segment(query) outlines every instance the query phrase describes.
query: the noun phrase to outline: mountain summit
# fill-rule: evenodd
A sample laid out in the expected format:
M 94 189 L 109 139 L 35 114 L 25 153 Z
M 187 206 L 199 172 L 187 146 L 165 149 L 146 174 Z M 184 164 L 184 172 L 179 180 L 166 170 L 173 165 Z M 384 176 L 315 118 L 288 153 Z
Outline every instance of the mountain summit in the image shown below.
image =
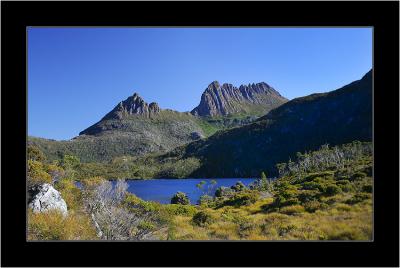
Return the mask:
M 161 110 L 156 102 L 151 102 L 153 103 L 147 104 L 136 92 L 125 100 L 120 102 L 112 111 L 105 115 L 103 119 L 122 119 L 127 117 L 131 115 L 142 115 L 148 117 L 155 114 L 159 113 Z
M 263 82 L 255 84 L 242 85 L 238 88 L 231 84 L 225 83 L 221 86 L 218 81 L 214 81 L 209 85 L 201 96 L 201 100 L 199 105 L 190 112 L 194 115 L 201 116 L 222 116 L 232 114 L 244 113 L 249 114 L 257 114 L 259 115 L 264 114 L 273 109 L 288 101 L 288 100 L 279 94 L 274 88 L 270 87 L 267 83 Z

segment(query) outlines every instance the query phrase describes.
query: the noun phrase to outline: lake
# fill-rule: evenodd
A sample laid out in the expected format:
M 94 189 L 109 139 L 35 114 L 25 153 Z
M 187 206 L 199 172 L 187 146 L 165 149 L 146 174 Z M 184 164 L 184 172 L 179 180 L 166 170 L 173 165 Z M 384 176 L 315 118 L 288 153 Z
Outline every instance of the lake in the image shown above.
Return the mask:
M 244 178 L 235 178 L 213 179 L 217 182 L 214 187 L 211 187 L 211 179 L 189 179 L 162 179 L 140 180 L 125 180 L 128 184 L 128 191 L 134 194 L 140 198 L 147 201 L 155 201 L 164 204 L 169 204 L 172 196 L 179 191 L 186 193 L 190 199 L 192 204 L 197 204 L 200 196 L 207 192 L 212 196 L 215 192 L 216 188 L 223 186 L 229 187 L 233 185 L 238 181 L 240 181 L 247 186 L 256 179 Z M 195 186 L 203 180 L 207 183 L 203 185 L 203 189 L 199 189 Z

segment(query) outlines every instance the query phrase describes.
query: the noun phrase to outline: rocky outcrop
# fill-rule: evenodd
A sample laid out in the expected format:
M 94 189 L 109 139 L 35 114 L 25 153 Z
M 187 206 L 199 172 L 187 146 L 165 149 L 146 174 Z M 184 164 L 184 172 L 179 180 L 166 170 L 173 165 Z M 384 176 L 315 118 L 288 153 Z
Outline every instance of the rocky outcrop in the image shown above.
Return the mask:
M 194 141 L 195 140 L 203 139 L 204 137 L 204 135 L 198 132 L 193 132 L 191 133 L 191 137 Z
M 60 193 L 49 184 L 45 183 L 45 184 L 35 186 L 30 189 L 29 194 L 30 194 L 29 207 L 32 208 L 34 213 L 38 213 L 45 212 L 51 210 L 58 210 L 65 216 L 68 214 L 67 205 L 63 198 L 62 198 Z
M 136 92 L 125 100 L 120 102 L 111 112 L 106 115 L 103 119 L 122 119 L 127 117 L 131 115 L 140 115 L 148 117 L 156 114 L 160 112 L 161 110 L 157 103 L 153 102 L 148 105 Z
M 212 116 L 225 115 L 237 113 L 250 113 L 256 111 L 263 113 L 265 113 L 272 109 L 288 101 L 274 89 L 264 82 L 258 83 L 256 84 L 242 85 L 238 88 L 230 84 L 225 83 L 221 86 L 218 81 L 213 81 L 207 88 L 201 96 L 201 100 L 199 105 L 190 112 L 194 115 L 201 116 Z

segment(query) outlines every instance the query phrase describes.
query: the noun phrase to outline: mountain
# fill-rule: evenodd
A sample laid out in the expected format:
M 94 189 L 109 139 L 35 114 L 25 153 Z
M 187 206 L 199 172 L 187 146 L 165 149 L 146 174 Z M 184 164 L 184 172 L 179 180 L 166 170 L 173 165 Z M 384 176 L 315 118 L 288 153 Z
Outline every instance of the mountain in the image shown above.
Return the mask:
M 140 156 L 149 153 L 153 153 L 166 152 L 176 147 L 209 135 L 209 128 L 213 128 L 205 122 L 189 113 L 183 113 L 167 109 L 160 109 L 157 103 L 146 103 L 136 92 L 134 94 L 118 104 L 97 123 L 80 132 L 78 136 L 68 141 L 55 141 L 32 137 L 29 138 L 29 142 L 36 145 L 43 150 L 49 159 L 56 159 L 65 154 L 73 154 L 79 156 L 83 162 L 100 161 L 109 161 L 115 157 L 125 155 Z
M 207 88 L 201 96 L 201 100 L 199 105 L 191 111 L 192 114 L 198 116 L 209 117 L 224 116 L 233 114 L 262 115 L 288 101 L 283 97 L 274 89 L 267 84 L 263 82 L 255 84 L 242 85 L 238 88 L 230 84 L 225 83 L 221 86 L 218 81 L 213 81 Z
M 372 69 L 360 80 L 351 83 L 339 89 L 326 93 L 314 94 L 304 97 L 294 99 L 274 109 L 253 123 L 244 126 L 223 131 L 219 131 L 207 139 L 193 142 L 184 147 L 180 147 L 165 155 L 163 159 L 175 159 L 196 158 L 201 160 L 202 166 L 189 175 L 195 177 L 248 177 L 259 176 L 262 170 L 272 175 L 276 174 L 275 164 L 287 161 L 290 157 L 294 157 L 296 153 L 317 149 L 324 144 L 336 145 L 355 141 L 372 141 Z
M 218 110 L 224 109 L 220 117 L 202 117 L 200 113 L 179 112 L 168 109 L 161 109 L 156 102 L 148 103 L 136 93 L 119 103 L 97 123 L 80 132 L 79 136 L 67 141 L 57 141 L 33 137 L 28 137 L 28 142 L 37 146 L 44 151 L 49 160 L 59 159 L 64 154 L 72 154 L 78 156 L 82 162 L 96 162 L 108 161 L 116 157 L 125 155 L 140 156 L 150 153 L 165 153 L 179 146 L 210 136 L 218 130 L 245 125 L 260 117 L 253 114 L 256 109 L 259 115 L 286 100 L 282 97 L 278 98 L 279 94 L 265 83 L 241 86 L 240 94 L 235 91 L 240 90 L 230 86 L 231 91 L 224 91 L 228 84 L 224 84 L 216 93 L 225 95 L 223 105 L 218 106 Z M 240 115 L 231 116 L 233 111 L 241 111 Z M 206 90 L 202 96 L 208 96 L 209 92 Z M 249 115 L 243 112 L 254 112 Z

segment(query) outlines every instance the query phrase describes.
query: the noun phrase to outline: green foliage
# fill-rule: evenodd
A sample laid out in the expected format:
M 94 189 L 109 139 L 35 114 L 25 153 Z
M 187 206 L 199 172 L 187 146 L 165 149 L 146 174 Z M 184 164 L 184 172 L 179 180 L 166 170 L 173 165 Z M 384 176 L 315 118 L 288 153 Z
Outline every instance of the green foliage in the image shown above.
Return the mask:
M 223 186 L 219 187 L 218 187 L 215 192 L 215 197 L 229 197 L 233 195 L 233 190 L 230 188 Z
M 186 205 L 190 204 L 190 201 L 186 194 L 182 192 L 177 192 L 171 199 L 171 204 L 177 204 Z
M 197 211 L 196 207 L 187 205 L 177 204 L 170 204 L 163 206 L 170 216 L 171 215 L 178 216 L 178 215 L 183 216 L 193 216 Z
M 241 181 L 237 181 L 235 185 L 231 186 L 231 189 L 237 192 L 238 192 L 242 191 L 246 189 L 246 187 Z
M 351 198 L 347 200 L 346 201 L 347 204 L 355 204 L 365 201 L 363 200 L 371 199 L 371 197 L 372 197 L 370 193 L 365 193 L 361 192 L 363 193 L 357 193 Z
M 261 173 L 261 178 L 262 180 L 266 180 L 267 178 L 267 177 L 264 171 Z
M 315 200 L 312 200 L 304 202 L 304 207 L 306 211 L 312 213 L 316 211 L 317 210 L 322 208 L 322 204 L 319 201 Z
M 247 190 L 245 191 L 237 192 L 232 196 L 227 199 L 225 199 L 219 200 L 219 207 L 226 206 L 233 206 L 235 207 L 246 206 L 250 205 L 254 203 L 258 200 L 259 196 L 259 191 Z
M 52 181 L 50 174 L 46 172 L 44 164 L 38 161 L 34 160 L 28 160 L 28 164 L 27 181 L 28 187 L 44 183 L 51 183 Z
M 73 180 L 66 178 L 65 178 L 55 183 L 55 188 L 59 191 L 60 191 L 62 197 L 65 201 L 69 210 L 76 210 L 81 208 L 82 204 L 82 193 L 80 189 L 76 186 Z
M 209 213 L 205 211 L 199 211 L 194 215 L 192 219 L 193 223 L 199 226 L 205 226 L 210 224 L 215 221 L 214 217 Z
M 203 195 L 200 197 L 199 204 L 200 206 L 205 207 L 211 207 L 215 206 L 215 202 L 213 197 L 209 195 Z
M 28 160 L 31 160 L 40 162 L 44 162 L 46 159 L 46 158 L 42 151 L 36 146 L 32 145 L 28 145 L 27 152 L 28 156 Z
M 324 193 L 328 196 L 332 196 L 338 194 L 342 191 L 341 188 L 334 184 L 330 184 L 332 185 L 328 185 L 325 189 Z

